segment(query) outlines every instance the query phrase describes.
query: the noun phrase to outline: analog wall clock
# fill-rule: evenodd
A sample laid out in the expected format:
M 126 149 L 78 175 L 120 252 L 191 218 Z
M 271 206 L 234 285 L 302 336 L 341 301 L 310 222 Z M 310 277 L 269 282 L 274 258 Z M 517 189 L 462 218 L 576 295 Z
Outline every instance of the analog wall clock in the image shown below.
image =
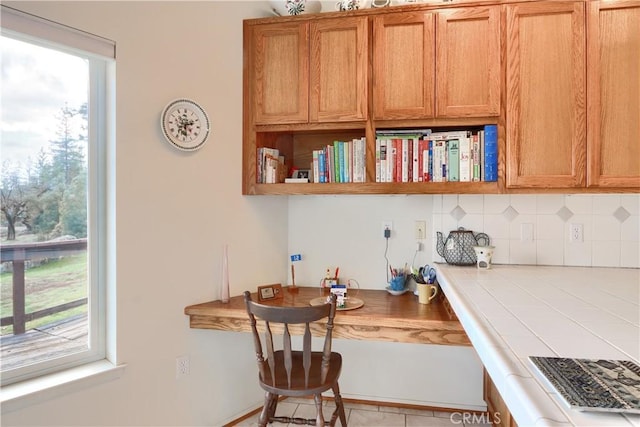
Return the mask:
M 164 109 L 161 116 L 161 125 L 163 133 L 167 140 L 175 147 L 181 150 L 188 151 L 193 151 L 202 147 L 208 138 L 210 130 L 210 123 L 207 115 L 203 108 L 195 102 L 187 99 L 178 99 L 169 103 Z

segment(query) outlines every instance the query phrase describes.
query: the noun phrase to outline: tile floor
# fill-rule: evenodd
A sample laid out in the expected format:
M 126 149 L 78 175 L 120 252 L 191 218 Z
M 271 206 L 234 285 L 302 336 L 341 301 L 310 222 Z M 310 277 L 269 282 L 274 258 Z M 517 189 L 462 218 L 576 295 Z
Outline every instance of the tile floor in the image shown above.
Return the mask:
M 449 426 L 466 427 L 471 426 L 478 427 L 482 426 L 487 427 L 491 425 L 488 419 L 476 414 L 474 418 L 472 413 L 456 412 L 443 412 L 428 410 L 409 409 L 385 406 L 345 403 L 345 408 L 348 427 L 364 426 L 369 427 L 440 427 Z M 315 418 L 315 407 L 310 399 L 300 399 L 290 398 L 278 403 L 277 416 L 285 416 L 305 418 Z M 257 414 L 235 425 L 239 427 L 256 427 L 259 414 Z M 329 419 L 335 406 L 333 402 L 329 401 L 323 404 L 325 419 Z M 275 423 L 269 426 L 285 426 L 285 424 Z M 340 425 L 338 421 L 335 425 Z

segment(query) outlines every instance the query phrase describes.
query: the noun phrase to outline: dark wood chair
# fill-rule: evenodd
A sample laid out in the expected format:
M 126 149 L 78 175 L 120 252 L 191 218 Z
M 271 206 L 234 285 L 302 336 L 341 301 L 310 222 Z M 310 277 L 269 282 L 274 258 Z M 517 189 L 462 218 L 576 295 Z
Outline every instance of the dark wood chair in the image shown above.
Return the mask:
M 267 306 L 252 301 L 250 292 L 246 291 L 244 297 L 253 335 L 258 366 L 260 386 L 265 390 L 265 400 L 258 424 L 263 427 L 270 422 L 277 422 L 320 426 L 335 425 L 338 416 L 343 427 L 347 426 L 344 408 L 339 389 L 338 380 L 341 371 L 342 359 L 340 354 L 331 350 L 333 322 L 336 311 L 336 299 L 334 295 L 330 303 L 317 306 L 297 307 Z M 289 396 L 293 397 L 314 396 L 316 411 L 316 420 L 275 416 L 279 396 Z M 323 351 L 312 351 L 311 329 L 320 325 L 311 323 L 327 318 L 326 324 L 321 326 L 325 332 Z M 325 422 L 322 410 L 322 393 L 329 389 L 333 391 L 336 407 L 330 421 Z M 292 350 L 291 330 L 303 330 L 302 350 Z M 282 333 L 283 343 L 281 350 L 274 350 L 273 335 Z M 263 323 L 264 339 L 266 359 L 263 354 L 263 346 L 258 329 L 258 323 Z

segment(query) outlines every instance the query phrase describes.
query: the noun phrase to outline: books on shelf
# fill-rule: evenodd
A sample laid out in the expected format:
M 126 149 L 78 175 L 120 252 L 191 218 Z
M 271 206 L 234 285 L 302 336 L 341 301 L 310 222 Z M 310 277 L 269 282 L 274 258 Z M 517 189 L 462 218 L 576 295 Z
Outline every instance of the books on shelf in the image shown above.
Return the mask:
M 276 183 L 283 182 L 286 175 L 286 169 L 284 159 L 280 154 L 278 149 L 265 147 L 258 148 L 257 160 L 257 183 Z
M 380 130 L 376 132 L 376 182 L 466 182 L 497 181 L 497 125 L 487 125 L 478 130 L 459 130 L 436 132 L 426 129 Z M 484 135 L 488 133 L 488 138 Z
M 434 132 L 429 129 L 397 129 L 376 131 L 375 148 L 375 182 L 383 183 L 436 182 L 468 182 L 497 181 L 498 171 L 497 125 L 492 125 L 477 126 L 472 130 L 454 130 Z M 366 183 L 366 156 L 367 148 L 366 137 L 343 141 L 336 140 L 312 151 L 309 163 L 305 169 L 309 168 L 309 183 Z M 257 151 L 257 183 L 278 183 L 285 182 L 286 174 L 285 160 L 277 148 L 261 147 Z
M 640 366 L 629 360 L 588 359 L 570 358 L 529 356 L 529 360 L 536 369 L 538 376 L 554 388 L 564 404 L 569 408 L 584 411 L 626 412 L 640 414 Z
M 419 182 L 423 180 L 423 173 L 420 171 L 425 169 L 421 162 L 425 155 L 421 151 L 425 151 L 426 147 L 420 145 L 420 141 L 424 140 L 423 138 L 431 133 L 430 129 L 405 129 L 401 130 L 380 130 L 376 132 L 376 182 Z
M 313 183 L 348 183 L 352 182 L 357 183 L 365 182 L 366 178 L 366 137 L 354 139 L 350 141 L 335 141 L 318 150 L 313 150 L 312 154 L 313 164 Z

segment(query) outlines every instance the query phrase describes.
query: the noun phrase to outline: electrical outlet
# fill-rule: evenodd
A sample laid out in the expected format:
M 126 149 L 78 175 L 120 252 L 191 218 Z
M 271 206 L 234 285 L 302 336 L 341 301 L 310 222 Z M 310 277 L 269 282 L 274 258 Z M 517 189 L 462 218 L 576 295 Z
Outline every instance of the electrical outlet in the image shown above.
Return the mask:
M 383 237 L 387 237 L 385 232 L 387 231 L 385 230 L 389 230 L 389 236 L 390 238 L 390 233 L 393 229 L 393 225 L 392 221 L 388 220 L 384 220 L 383 222 L 382 220 L 382 225 Z
M 583 224 L 570 224 L 570 242 L 583 242 Z
M 181 356 L 176 358 L 176 379 L 177 379 L 181 378 L 190 374 L 190 360 L 188 355 L 184 356 Z
M 415 239 L 418 240 L 422 240 L 426 239 L 426 221 L 422 220 L 416 220 L 415 223 Z

